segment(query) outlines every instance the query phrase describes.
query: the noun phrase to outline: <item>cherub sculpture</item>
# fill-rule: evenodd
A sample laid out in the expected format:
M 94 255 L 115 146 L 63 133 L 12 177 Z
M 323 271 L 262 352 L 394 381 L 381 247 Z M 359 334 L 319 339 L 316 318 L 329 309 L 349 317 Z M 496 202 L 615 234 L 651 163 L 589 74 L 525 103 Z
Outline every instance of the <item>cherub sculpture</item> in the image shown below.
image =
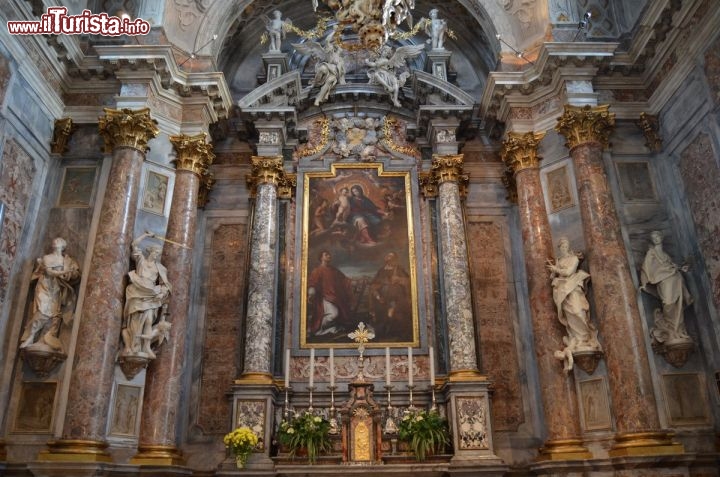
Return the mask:
M 291 45 L 300 53 L 313 56 L 320 61 L 315 68 L 315 75 L 312 85 L 321 87 L 314 103 L 316 107 L 326 101 L 332 89 L 338 84 L 345 85 L 345 74 L 346 70 L 341 47 L 333 41 L 334 35 L 330 34 L 327 39 L 324 48 L 319 42 L 311 41 Z
M 382 47 L 376 60 L 367 59 L 366 63 L 370 68 L 367 73 L 369 80 L 369 84 L 378 84 L 383 86 L 386 91 L 390 96 L 393 103 L 396 107 L 402 107 L 398 99 L 400 89 L 403 87 L 410 73 L 406 71 L 397 76 L 395 72 L 395 68 L 406 66 L 406 60 L 419 56 L 424 51 L 424 45 L 413 45 L 400 47 L 393 52 L 392 48 L 386 45 Z
M 265 15 L 261 15 L 266 27 L 266 35 L 263 39 L 263 44 L 265 38 L 269 38 L 269 53 L 280 51 L 282 41 L 285 37 L 285 23 L 291 23 L 290 20 L 282 20 L 282 13 L 278 10 L 273 11 L 273 18 L 270 18 Z

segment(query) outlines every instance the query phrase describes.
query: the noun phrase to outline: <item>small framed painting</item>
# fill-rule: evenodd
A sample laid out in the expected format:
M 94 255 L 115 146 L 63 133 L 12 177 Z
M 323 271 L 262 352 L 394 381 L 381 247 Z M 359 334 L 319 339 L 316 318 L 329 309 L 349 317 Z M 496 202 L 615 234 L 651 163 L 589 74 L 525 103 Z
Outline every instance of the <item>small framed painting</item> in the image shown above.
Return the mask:
M 78 208 L 89 207 L 92 201 L 94 195 L 97 172 L 97 167 L 82 167 L 70 166 L 64 168 L 62 184 L 61 186 L 57 206 L 63 208 Z
M 161 169 L 148 166 L 143 177 L 141 200 L 141 208 L 146 211 L 154 214 L 168 216 L 170 204 L 169 197 L 169 192 L 172 188 L 173 184 L 173 177 Z

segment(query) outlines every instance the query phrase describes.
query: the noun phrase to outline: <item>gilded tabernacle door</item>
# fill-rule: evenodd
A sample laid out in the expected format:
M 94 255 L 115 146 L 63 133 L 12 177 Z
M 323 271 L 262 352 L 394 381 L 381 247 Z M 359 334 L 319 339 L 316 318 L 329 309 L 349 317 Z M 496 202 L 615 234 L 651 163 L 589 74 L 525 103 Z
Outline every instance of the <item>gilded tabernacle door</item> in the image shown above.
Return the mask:
M 351 341 L 347 334 L 363 322 L 375 332 L 376 338 L 370 346 L 419 346 L 419 338 L 416 257 L 409 172 L 385 171 L 381 163 L 334 164 L 329 172 L 306 172 L 304 181 L 301 274 L 300 347 L 344 347 Z

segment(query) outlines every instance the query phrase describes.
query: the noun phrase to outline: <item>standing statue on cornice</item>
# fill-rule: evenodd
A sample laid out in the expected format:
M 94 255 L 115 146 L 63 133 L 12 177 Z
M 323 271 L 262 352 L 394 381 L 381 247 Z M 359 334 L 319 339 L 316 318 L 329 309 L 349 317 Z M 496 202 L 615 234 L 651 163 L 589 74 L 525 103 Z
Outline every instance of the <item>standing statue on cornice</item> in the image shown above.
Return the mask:
M 330 34 L 327 39 L 324 47 L 319 43 L 312 41 L 292 45 L 297 51 L 303 54 L 310 55 L 318 59 L 319 63 L 315 67 L 315 75 L 312 85 L 320 87 L 320 90 L 314 102 L 315 106 L 318 106 L 327 100 L 332 89 L 338 84 L 346 84 L 345 75 L 346 70 L 341 47 L 333 41 L 334 34 Z
M 425 25 L 425 31 L 428 36 L 430 36 L 431 48 L 434 50 L 444 50 L 444 41 L 447 30 L 447 21 L 443 19 L 438 18 L 438 9 L 433 9 L 429 11 L 430 19 Z
M 282 19 L 282 13 L 278 10 L 273 11 L 273 18 L 262 15 L 266 28 L 266 33 L 261 39 L 261 43 L 264 43 L 264 38 L 269 38 L 269 53 L 275 53 L 280 52 L 282 40 L 285 38 L 285 23 L 290 21 Z
M 406 65 L 406 60 L 412 58 L 419 56 L 424 50 L 424 45 L 415 45 L 399 47 L 394 53 L 392 48 L 386 45 L 382 47 L 378 56 L 375 60 L 366 59 L 366 63 L 370 68 L 367 73 L 369 80 L 369 84 L 378 84 L 383 86 L 386 91 L 390 96 L 393 103 L 396 107 L 401 107 L 398 97 L 399 91 L 404 85 L 410 74 L 407 70 L 398 77 L 395 72 L 395 68 L 401 67 Z

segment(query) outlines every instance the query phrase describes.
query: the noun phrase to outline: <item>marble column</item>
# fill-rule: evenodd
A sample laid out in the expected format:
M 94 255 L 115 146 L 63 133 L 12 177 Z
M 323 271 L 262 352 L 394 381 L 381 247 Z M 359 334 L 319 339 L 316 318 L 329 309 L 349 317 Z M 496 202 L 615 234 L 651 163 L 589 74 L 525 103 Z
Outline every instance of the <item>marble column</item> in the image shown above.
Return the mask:
M 439 212 L 439 228 L 440 256 L 442 261 L 443 287 L 446 320 L 448 328 L 448 345 L 450 357 L 449 366 L 449 380 L 479 377 L 475 340 L 475 334 L 470 286 L 465 227 L 461 201 L 461 184 L 464 188 L 468 178 L 463 171 L 463 154 L 453 155 L 434 155 L 430 173 L 433 180 L 437 185 L 437 208 Z
M 608 142 L 615 120 L 607 105 L 578 107 L 566 105 L 555 129 L 566 138 L 569 151 L 574 163 L 585 239 L 588 246 L 588 259 L 600 334 L 603 339 L 610 391 L 617 430 L 614 444 L 608 454 L 613 457 L 683 453 L 683 446 L 672 440 L 672 434 L 660 429 L 657 405 L 653 391 L 649 361 L 645 345 L 645 337 L 630 268 L 622 239 L 619 221 L 604 168 L 602 153 Z
M 275 296 L 275 278 L 277 267 L 276 255 L 278 220 L 278 187 L 284 177 L 282 157 L 252 156 L 252 172 L 248 180 L 255 197 L 255 207 L 253 219 L 250 266 L 248 281 L 249 291 L 246 318 L 246 333 L 243 381 L 253 381 L 264 384 L 272 384 L 271 364 L 272 342 Z
M 564 330 L 558 318 L 546 267 L 547 260 L 553 258 L 553 242 L 540 179 L 538 146 L 545 133 L 509 133 L 501 153 L 502 159 L 513 173 L 517 188 L 517 201 L 520 219 L 534 336 L 535 350 L 539 373 L 544 414 L 548 437 L 539 452 L 538 460 L 563 460 L 592 458 L 590 452 L 582 445 L 579 410 L 573 375 L 564 372 L 560 363 L 554 356 L 554 352 L 564 348 L 562 340 Z
M 81 311 L 65 416 L 61 440 L 48 443 L 48 450 L 40 452 L 39 460 L 102 462 L 111 462 L 105 439 L 110 400 L 120 336 L 125 288 L 123 279 L 128 272 L 133 229 L 136 213 L 141 174 L 148 141 L 157 135 L 159 131 L 150 116 L 149 109 L 133 110 L 105 109 L 105 116 L 99 119 L 99 132 L 104 137 L 106 152 L 112 152 L 112 162 L 106 189 L 100 212 L 98 231 L 95 235 L 84 300 Z
M 141 465 L 184 465 L 181 451 L 177 448 L 177 411 L 180 407 L 181 381 L 186 344 L 185 338 L 189 311 L 193 253 L 200 183 L 213 159 L 212 145 L 206 143 L 206 135 L 202 133 L 194 136 L 183 135 L 169 137 L 177 153 L 175 183 L 166 234 L 168 241 L 164 247 L 161 262 L 167 267 L 167 275 L 173 289 L 168 308 L 168 316 L 172 326 L 169 339 L 160 349 L 155 360 L 148 367 L 146 378 L 138 452 L 130 462 Z

